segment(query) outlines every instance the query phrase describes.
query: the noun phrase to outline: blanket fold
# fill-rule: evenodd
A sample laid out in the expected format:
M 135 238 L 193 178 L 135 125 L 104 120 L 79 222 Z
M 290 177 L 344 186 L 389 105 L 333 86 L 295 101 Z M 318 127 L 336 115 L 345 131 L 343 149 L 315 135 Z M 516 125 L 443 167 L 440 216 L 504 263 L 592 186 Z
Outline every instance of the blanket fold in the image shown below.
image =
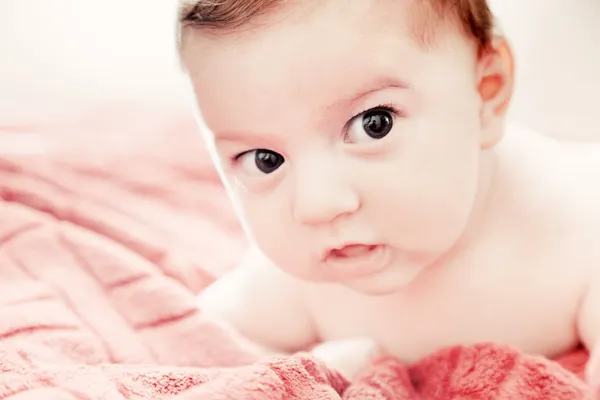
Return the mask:
M 16 156 L 0 158 L 0 399 L 23 400 L 169 399 L 176 400 L 365 399 L 434 400 L 465 399 L 560 400 L 592 398 L 580 377 L 588 354 L 580 350 L 553 361 L 521 354 L 509 348 L 487 343 L 441 350 L 409 367 L 388 356 L 374 360 L 352 383 L 304 353 L 282 358 L 259 359 L 250 344 L 217 321 L 208 320 L 194 305 L 197 293 L 237 263 L 247 245 L 211 166 L 177 154 L 173 157 L 141 155 L 118 158 L 69 157 L 59 154 L 31 159 Z M 202 149 L 192 149 L 200 161 Z

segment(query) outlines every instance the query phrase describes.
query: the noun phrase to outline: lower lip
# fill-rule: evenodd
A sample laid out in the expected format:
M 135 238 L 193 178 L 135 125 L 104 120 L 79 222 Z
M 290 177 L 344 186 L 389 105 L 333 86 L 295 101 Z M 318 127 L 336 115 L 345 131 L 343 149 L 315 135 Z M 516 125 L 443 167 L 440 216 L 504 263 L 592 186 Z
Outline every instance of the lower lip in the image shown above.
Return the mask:
M 373 274 L 381 271 L 386 268 L 390 261 L 390 251 L 385 245 L 377 245 L 363 254 L 349 257 L 330 255 L 326 258 L 325 262 L 327 266 L 333 269 L 337 272 L 355 277 L 359 277 Z

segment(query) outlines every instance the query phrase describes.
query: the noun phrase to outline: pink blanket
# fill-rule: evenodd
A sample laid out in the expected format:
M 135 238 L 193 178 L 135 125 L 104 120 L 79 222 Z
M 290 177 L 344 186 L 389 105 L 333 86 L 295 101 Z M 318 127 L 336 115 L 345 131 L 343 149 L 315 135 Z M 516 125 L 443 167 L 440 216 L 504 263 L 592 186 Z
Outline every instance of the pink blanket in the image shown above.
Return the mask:
M 349 382 L 305 354 L 284 358 L 259 359 L 242 338 L 206 318 L 195 307 L 195 294 L 235 264 L 247 246 L 216 176 L 201 147 L 185 146 L 190 150 L 121 156 L 50 154 L 43 157 L 0 156 L 0 399 L 24 400 L 111 399 L 390 399 L 591 399 L 579 377 L 586 358 L 584 351 L 570 354 L 556 362 L 521 354 L 511 349 L 490 344 L 444 349 L 414 365 L 403 365 L 392 358 L 375 359 L 356 381 Z

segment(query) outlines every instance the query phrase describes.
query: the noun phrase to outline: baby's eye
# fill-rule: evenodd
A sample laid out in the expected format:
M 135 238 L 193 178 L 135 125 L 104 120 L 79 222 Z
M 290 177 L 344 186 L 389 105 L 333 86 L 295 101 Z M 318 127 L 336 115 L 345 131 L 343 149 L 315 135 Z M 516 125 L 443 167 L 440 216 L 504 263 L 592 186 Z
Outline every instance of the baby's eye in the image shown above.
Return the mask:
M 363 141 L 379 140 L 385 137 L 391 132 L 394 122 L 394 117 L 395 111 L 392 109 L 383 107 L 379 107 L 367 111 L 354 117 L 351 121 L 345 136 L 345 141 L 352 143 L 359 143 Z
M 248 151 L 237 156 L 236 159 L 245 171 L 250 174 L 255 173 L 266 174 L 270 174 L 276 171 L 285 161 L 284 157 L 278 153 L 264 149 L 255 149 L 257 150 Z

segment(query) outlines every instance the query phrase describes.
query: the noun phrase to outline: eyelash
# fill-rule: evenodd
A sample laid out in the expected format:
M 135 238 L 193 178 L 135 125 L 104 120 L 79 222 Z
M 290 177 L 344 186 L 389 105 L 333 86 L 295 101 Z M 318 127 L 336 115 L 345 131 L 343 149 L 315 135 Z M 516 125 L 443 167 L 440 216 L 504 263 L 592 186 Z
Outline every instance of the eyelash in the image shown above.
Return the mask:
M 388 112 L 396 117 L 404 117 L 404 110 L 397 108 L 393 104 L 389 103 L 385 103 L 377 106 L 366 109 L 356 115 L 350 119 L 346 125 L 347 126 L 352 122 L 363 115 L 371 111 L 379 110 Z
M 232 163 L 237 163 L 241 157 L 253 151 L 257 150 L 259 149 L 254 149 L 246 151 L 236 154 L 230 157 L 231 164 Z
M 345 135 L 347 132 L 349 125 L 355 120 L 361 116 L 371 111 L 378 110 L 389 112 L 391 114 L 395 117 L 404 117 L 404 111 L 396 107 L 390 103 L 385 103 L 374 107 L 368 108 L 362 111 L 351 118 L 345 125 L 343 130 Z M 252 149 L 232 156 L 230 158 L 232 163 L 236 163 L 240 158 L 249 153 L 253 151 L 260 150 L 258 149 Z

